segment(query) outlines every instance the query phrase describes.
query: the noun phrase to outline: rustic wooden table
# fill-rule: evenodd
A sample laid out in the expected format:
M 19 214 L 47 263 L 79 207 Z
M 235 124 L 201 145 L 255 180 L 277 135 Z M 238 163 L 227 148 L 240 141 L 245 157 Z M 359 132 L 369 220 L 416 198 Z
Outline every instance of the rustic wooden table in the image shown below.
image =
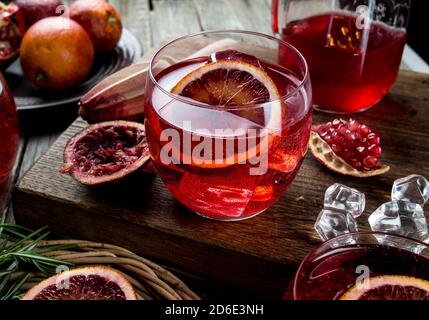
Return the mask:
M 122 16 L 124 24 L 139 40 L 144 52 L 166 39 L 186 34 L 212 29 L 246 29 L 271 34 L 271 0 L 111 0 Z M 65 106 L 70 112 L 44 113 L 38 116 L 33 113 L 21 114 L 23 133 L 19 155 L 15 168 L 16 179 L 23 175 L 33 164 L 52 144 L 60 134 L 74 118 L 76 106 Z M 65 114 L 66 119 L 55 125 L 49 125 Z M 402 68 L 408 68 L 408 64 L 404 56 Z M 41 118 L 47 125 L 39 125 L 40 122 L 35 120 Z
M 125 26 L 140 40 L 144 53 L 164 40 L 178 36 L 213 29 L 246 29 L 271 34 L 271 0 L 139 0 L 110 0 L 121 13 Z M 18 180 L 51 145 L 57 138 L 76 117 L 77 109 L 75 105 L 65 105 L 63 110 L 21 113 L 20 117 L 22 125 L 22 136 L 19 154 L 15 167 L 15 179 Z M 410 68 L 406 56 L 401 67 Z

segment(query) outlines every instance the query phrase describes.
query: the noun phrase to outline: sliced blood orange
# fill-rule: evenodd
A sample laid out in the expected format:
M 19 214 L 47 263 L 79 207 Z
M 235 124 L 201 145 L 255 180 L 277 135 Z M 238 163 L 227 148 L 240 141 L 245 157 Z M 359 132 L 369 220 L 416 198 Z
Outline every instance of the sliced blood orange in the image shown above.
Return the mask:
M 92 266 L 88 267 L 79 268 L 64 272 L 51 277 L 41 282 L 29 290 L 20 300 L 136 300 L 137 296 L 132 286 L 126 278 L 119 272 L 111 268 L 103 266 Z
M 183 96 L 191 98 L 197 101 L 211 105 L 228 106 L 242 106 L 260 104 L 279 99 L 280 97 L 277 87 L 269 75 L 261 68 L 247 62 L 236 60 L 222 60 L 210 63 L 202 66 L 191 72 L 178 82 L 171 92 Z
M 341 298 L 341 300 L 429 300 L 429 281 L 418 278 L 408 276 L 388 275 L 370 278 L 364 283 L 353 287 L 346 292 Z
M 280 130 L 283 114 L 279 91 L 276 85 L 269 75 L 260 64 L 256 64 L 257 59 L 250 60 L 242 59 L 238 55 L 235 59 L 221 59 L 201 66 L 185 76 L 172 88 L 171 92 L 205 104 L 216 106 L 217 111 L 223 108 L 228 112 L 253 123 L 255 128 L 260 129 L 266 128 L 271 132 Z M 267 146 L 269 147 L 275 135 L 270 133 L 260 138 L 255 147 L 256 151 L 247 149 L 247 152 L 233 155 L 234 159 L 224 159 L 223 163 L 200 161 L 192 161 L 197 167 L 216 168 L 224 167 L 234 163 L 244 163 L 249 154 L 258 154 L 265 151 Z M 244 138 L 239 136 L 229 136 L 228 139 L 235 138 Z M 268 106 L 264 107 L 258 105 L 271 102 Z M 269 139 L 267 144 L 261 139 Z

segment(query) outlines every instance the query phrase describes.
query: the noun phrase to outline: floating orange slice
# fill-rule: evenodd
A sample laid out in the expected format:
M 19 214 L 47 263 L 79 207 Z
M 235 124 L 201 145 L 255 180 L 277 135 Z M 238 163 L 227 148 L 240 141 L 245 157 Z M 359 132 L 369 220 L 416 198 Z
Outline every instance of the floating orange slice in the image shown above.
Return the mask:
M 231 117 L 235 115 L 246 120 L 247 124 L 252 123 L 254 128 L 262 129 L 267 128 L 270 132 L 280 131 L 282 120 L 282 105 L 280 101 L 280 95 L 277 87 L 269 75 L 262 67 L 245 61 L 235 59 L 233 60 L 220 60 L 206 64 L 194 70 L 181 79 L 171 91 L 172 93 L 189 98 L 202 103 L 215 106 L 218 111 L 224 109 Z M 245 152 L 226 156 L 220 161 L 205 161 L 201 159 L 190 159 L 193 165 L 206 168 L 219 168 L 238 163 L 245 163 L 249 156 L 262 153 L 273 143 L 273 139 L 276 135 L 270 133 L 260 137 L 253 148 L 247 148 Z M 224 137 L 230 139 L 246 139 L 246 135 L 238 136 Z M 259 107 L 260 104 L 272 102 L 265 107 Z M 181 155 L 185 158 L 190 156 Z
M 341 300 L 429 300 L 429 281 L 418 278 L 408 276 L 388 275 L 370 278 L 359 285 L 356 285 L 347 291 L 341 298 Z

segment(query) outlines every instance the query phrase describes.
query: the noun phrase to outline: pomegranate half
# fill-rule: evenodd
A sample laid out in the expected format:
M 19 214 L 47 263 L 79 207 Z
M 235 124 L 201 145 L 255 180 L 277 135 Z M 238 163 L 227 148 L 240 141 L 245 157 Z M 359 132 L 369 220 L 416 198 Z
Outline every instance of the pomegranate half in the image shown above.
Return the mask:
M 367 177 L 379 175 L 388 172 L 390 167 L 380 162 L 382 151 L 379 135 L 374 132 L 366 125 L 352 119 L 348 121 L 341 119 L 336 119 L 331 122 L 323 124 L 314 125 L 312 129 L 309 143 L 310 149 L 317 160 L 333 171 L 346 175 L 358 177 Z

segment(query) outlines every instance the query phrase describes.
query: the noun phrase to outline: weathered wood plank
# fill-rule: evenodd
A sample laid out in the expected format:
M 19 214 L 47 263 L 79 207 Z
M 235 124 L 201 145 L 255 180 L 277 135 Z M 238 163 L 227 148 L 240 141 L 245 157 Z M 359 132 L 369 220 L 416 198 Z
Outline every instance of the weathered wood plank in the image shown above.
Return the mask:
M 61 133 L 60 131 L 56 133 L 48 133 L 33 135 L 28 138 L 25 148 L 25 152 L 22 158 L 22 161 L 19 170 L 19 177 L 25 174 L 33 165 L 51 146 L 54 143 Z
M 264 0 L 230 0 L 229 2 L 235 13 L 243 29 L 269 34 L 272 34 L 271 25 L 271 15 L 270 8 Z
M 202 29 L 198 19 L 196 8 L 192 0 L 183 0 L 179 1 L 171 0 L 158 0 L 153 2 L 153 11 L 151 18 L 153 41 L 154 45 L 157 45 L 161 42 L 169 39 L 188 34 L 202 31 Z
M 202 28 L 205 30 L 228 29 L 243 29 L 243 25 L 241 23 L 238 17 L 231 4 L 231 1 L 225 0 L 220 0 L 216 1 L 210 0 L 209 1 L 203 0 L 194 0 L 197 10 L 198 15 L 201 22 Z

